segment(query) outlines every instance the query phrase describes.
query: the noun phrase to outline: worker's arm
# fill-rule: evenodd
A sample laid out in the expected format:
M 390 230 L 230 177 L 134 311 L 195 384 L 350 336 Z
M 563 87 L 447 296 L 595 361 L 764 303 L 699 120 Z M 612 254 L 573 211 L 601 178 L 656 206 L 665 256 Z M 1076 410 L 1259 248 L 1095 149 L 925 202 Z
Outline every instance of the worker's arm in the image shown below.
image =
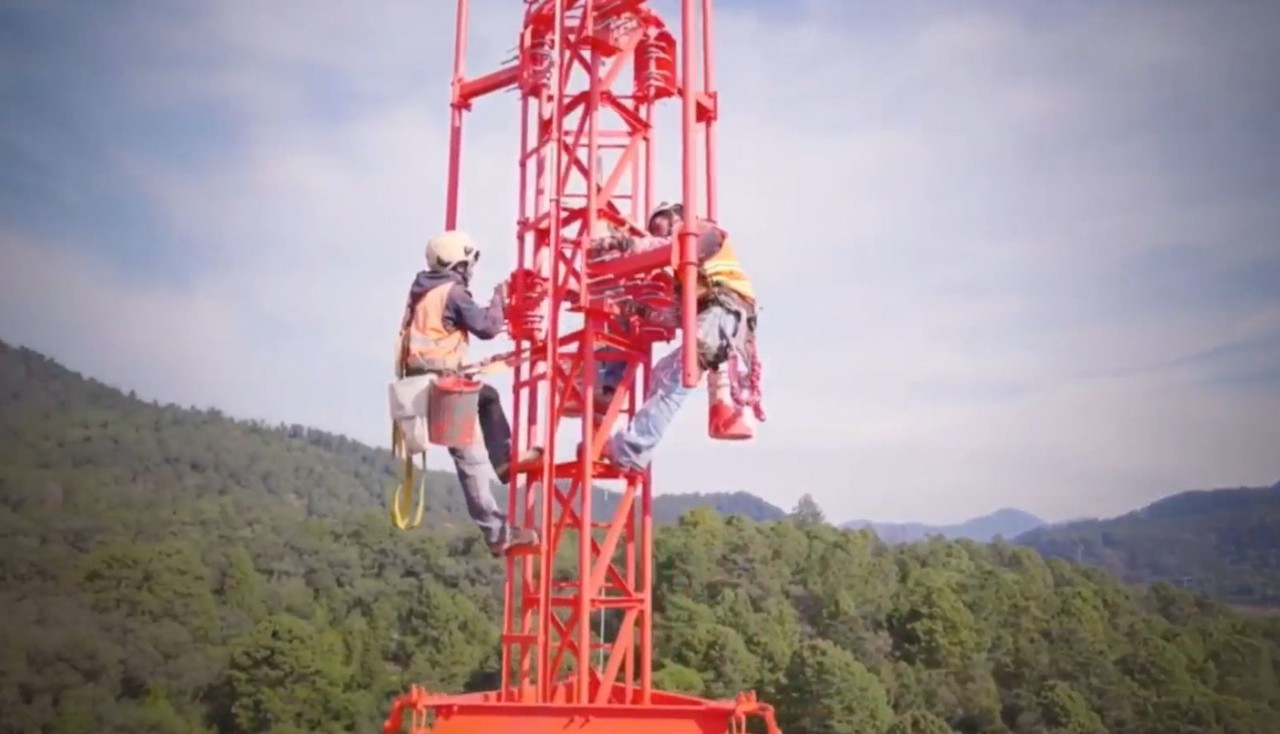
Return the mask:
M 703 219 L 695 231 L 700 231 L 696 243 L 696 256 L 699 263 L 705 262 L 719 252 L 725 240 L 726 233 L 712 221 Z
M 482 307 L 476 302 L 467 288 L 459 282 L 450 291 L 445 306 L 444 322 L 447 327 L 462 328 L 479 339 L 486 340 L 494 338 L 505 329 L 505 317 L 501 295 L 496 291 L 488 307 Z
M 664 237 L 644 236 L 642 237 L 606 237 L 597 241 L 601 250 L 609 250 L 629 254 L 644 252 L 655 248 L 669 245 L 677 246 L 677 237 Z M 696 242 L 696 258 L 699 263 L 704 262 L 718 253 L 726 237 L 726 233 L 712 221 L 703 219 L 695 229 L 698 234 Z

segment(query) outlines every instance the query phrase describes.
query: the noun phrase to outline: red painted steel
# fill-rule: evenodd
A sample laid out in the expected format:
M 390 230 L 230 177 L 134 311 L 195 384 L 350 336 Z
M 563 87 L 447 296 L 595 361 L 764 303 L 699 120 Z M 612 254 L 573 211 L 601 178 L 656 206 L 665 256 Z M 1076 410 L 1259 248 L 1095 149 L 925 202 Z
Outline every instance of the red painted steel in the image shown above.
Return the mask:
M 514 366 L 513 457 L 532 444 L 544 447 L 544 464 L 511 476 L 508 515 L 514 524 L 537 529 L 542 542 L 537 550 L 507 557 L 501 686 L 496 692 L 433 695 L 416 686 L 394 701 L 383 731 L 444 732 L 583 730 L 621 732 L 661 728 L 668 733 L 745 731 L 746 716 L 760 716 L 775 734 L 772 709 L 747 692 L 732 700 L 712 701 L 655 690 L 652 685 L 653 535 L 651 474 L 622 474 L 599 460 L 605 440 L 640 404 L 637 386 L 647 384 L 653 344 L 680 337 L 684 346 L 683 378 L 690 387 L 700 379 L 694 348 L 694 288 L 684 288 L 684 308 L 676 309 L 673 271 L 692 282 L 696 265 L 693 235 L 681 232 L 676 246 L 588 264 L 589 235 L 608 227 L 639 234 L 656 200 L 654 107 L 665 100 L 680 100 L 682 116 L 682 198 L 685 221 L 715 214 L 714 128 L 718 103 L 712 87 L 711 0 L 682 0 L 679 42 L 646 0 L 525 0 L 517 61 L 495 72 L 469 78 L 464 74 L 468 0 L 458 0 L 445 226 L 457 227 L 463 115 L 480 96 L 515 86 L 519 91 L 522 116 L 517 268 L 509 282 L 508 327 L 517 348 L 533 356 Z M 609 403 L 597 406 L 596 367 L 599 356 L 623 363 L 624 377 Z M 597 521 L 590 489 L 598 479 L 621 479 L 625 487 L 611 517 Z M 557 450 L 556 434 L 563 421 L 581 418 L 581 443 Z M 699 167 L 705 173 L 706 191 L 698 197 Z

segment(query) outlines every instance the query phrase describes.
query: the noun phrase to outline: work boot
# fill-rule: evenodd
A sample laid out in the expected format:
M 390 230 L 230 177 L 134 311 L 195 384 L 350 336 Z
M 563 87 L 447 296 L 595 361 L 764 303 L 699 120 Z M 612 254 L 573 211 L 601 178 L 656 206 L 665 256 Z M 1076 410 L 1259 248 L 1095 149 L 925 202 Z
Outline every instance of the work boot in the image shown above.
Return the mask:
M 525 471 L 537 467 L 541 463 L 543 455 L 543 450 L 540 446 L 523 451 L 516 464 L 514 469 L 518 472 Z M 508 484 L 511 468 L 508 461 L 504 460 L 494 469 L 501 484 Z
M 501 557 L 509 553 L 529 553 L 537 550 L 539 543 L 539 538 L 537 532 L 530 528 L 511 528 L 508 533 L 507 538 L 504 542 L 490 544 L 491 553 L 496 558 Z
M 747 421 L 745 413 L 741 408 L 731 403 L 715 401 L 709 405 L 708 424 L 708 433 L 711 438 L 721 440 L 747 440 L 754 437 L 754 429 Z
M 754 430 L 741 406 L 737 405 L 733 399 L 729 377 L 718 370 L 709 370 L 707 374 L 708 398 L 708 433 L 711 438 L 721 440 L 746 440 L 754 437 Z

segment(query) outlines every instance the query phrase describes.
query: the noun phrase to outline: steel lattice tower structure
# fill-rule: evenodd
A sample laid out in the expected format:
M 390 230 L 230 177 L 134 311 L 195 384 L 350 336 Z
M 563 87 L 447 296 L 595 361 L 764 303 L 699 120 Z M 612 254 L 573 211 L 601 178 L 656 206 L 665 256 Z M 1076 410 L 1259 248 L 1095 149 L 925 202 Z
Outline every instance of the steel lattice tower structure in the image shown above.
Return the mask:
M 514 730 L 528 732 L 662 730 L 666 733 L 744 731 L 747 716 L 759 715 L 774 732 L 772 710 L 747 692 L 733 700 L 713 701 L 656 690 L 652 686 L 653 560 L 652 484 L 650 473 L 624 475 L 599 460 L 606 439 L 642 402 L 654 343 L 683 340 L 685 385 L 693 386 L 701 378 L 694 354 L 694 288 L 684 288 L 684 308 L 676 309 L 673 272 L 692 282 L 696 265 L 693 233 L 681 233 L 677 245 L 606 260 L 589 260 L 590 235 L 608 227 L 638 235 L 655 200 L 655 106 L 664 102 L 681 105 L 682 193 L 685 221 L 716 214 L 712 0 L 682 0 L 679 41 L 646 0 L 525 0 L 516 61 L 496 71 L 468 78 L 464 68 L 469 0 L 458 0 L 446 225 L 455 228 L 462 166 L 462 123 L 474 100 L 501 90 L 518 89 L 522 114 L 517 268 L 511 279 L 507 329 L 524 359 L 514 366 L 514 456 L 531 444 L 545 447 L 543 465 L 512 476 L 507 509 L 512 523 L 538 530 L 540 548 L 507 558 L 501 686 L 497 691 L 454 695 L 429 693 L 417 686 L 395 700 L 383 732 L 424 731 L 469 732 Z M 592 505 L 592 488 L 597 479 L 623 480 L 620 502 L 606 519 Z M 597 365 L 604 358 L 625 372 L 612 401 L 597 405 Z M 556 433 L 564 420 L 581 421 L 581 443 L 556 449 Z M 601 640 L 591 622 L 607 611 L 613 624 Z M 568 559 L 576 560 L 572 581 L 556 580 Z M 603 663 L 593 669 L 593 652 Z M 699 197 L 699 173 L 706 185 Z

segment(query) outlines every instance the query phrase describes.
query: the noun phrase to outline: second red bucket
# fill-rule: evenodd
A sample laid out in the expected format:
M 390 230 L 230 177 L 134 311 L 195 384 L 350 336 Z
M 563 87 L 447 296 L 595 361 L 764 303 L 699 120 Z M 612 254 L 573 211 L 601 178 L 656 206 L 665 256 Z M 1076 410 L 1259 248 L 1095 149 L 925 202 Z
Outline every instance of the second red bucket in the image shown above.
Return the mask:
M 447 376 L 436 380 L 431 384 L 428 394 L 428 439 L 430 443 L 448 447 L 459 447 L 470 445 L 475 439 L 475 428 L 477 423 L 479 395 L 483 383 L 457 376 Z

